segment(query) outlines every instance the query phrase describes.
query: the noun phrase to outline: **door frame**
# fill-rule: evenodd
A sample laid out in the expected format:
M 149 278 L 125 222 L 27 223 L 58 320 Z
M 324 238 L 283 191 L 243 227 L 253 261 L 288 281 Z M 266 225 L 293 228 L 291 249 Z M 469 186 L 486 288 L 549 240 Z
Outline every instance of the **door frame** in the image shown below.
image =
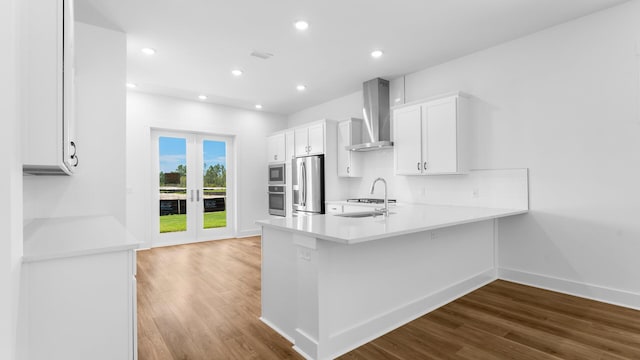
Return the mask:
M 185 244 L 236 237 L 237 231 L 236 191 L 237 185 L 236 176 L 236 154 L 235 135 L 218 134 L 152 127 L 150 131 L 150 193 L 150 231 L 151 237 L 150 248 Z M 159 216 L 157 212 L 159 201 L 159 186 L 158 175 L 160 170 L 159 163 L 158 141 L 159 137 L 172 137 L 185 138 L 187 143 L 187 172 L 191 165 L 195 170 L 196 176 L 187 176 L 187 198 L 189 198 L 189 187 L 202 189 L 202 170 L 200 163 L 203 163 L 202 154 L 202 142 L 196 141 L 200 139 L 226 142 L 226 180 L 227 184 L 225 206 L 227 213 L 227 226 L 223 228 L 201 229 L 202 221 L 198 221 L 197 217 L 191 217 L 191 222 L 187 216 L 187 231 L 161 234 L 159 230 Z M 197 202 L 187 207 L 194 213 L 193 209 L 204 202 Z M 196 154 L 189 154 L 189 149 L 196 150 Z M 195 216 L 204 214 L 205 213 L 196 211 Z

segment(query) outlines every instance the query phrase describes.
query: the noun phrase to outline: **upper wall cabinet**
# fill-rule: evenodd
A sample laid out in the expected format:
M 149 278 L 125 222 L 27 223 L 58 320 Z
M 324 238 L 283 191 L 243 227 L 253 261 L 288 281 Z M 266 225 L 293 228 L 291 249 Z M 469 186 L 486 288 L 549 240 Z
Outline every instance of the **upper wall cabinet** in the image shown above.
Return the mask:
M 267 138 L 268 150 L 268 162 L 272 163 L 275 162 L 282 162 L 286 161 L 286 156 L 285 149 L 286 151 L 285 133 L 279 133 L 271 136 Z
M 421 175 L 462 174 L 468 172 L 468 127 L 467 98 L 462 94 L 457 93 L 437 99 L 394 108 L 393 114 L 395 172 L 399 175 Z
M 361 119 L 351 118 L 351 119 L 339 122 L 337 128 L 337 174 L 341 177 L 361 177 L 361 153 L 347 150 L 346 147 L 349 146 L 362 143 L 362 134 L 363 120 Z
M 294 134 L 294 155 L 297 156 L 324 154 L 324 122 L 305 127 L 296 128 Z
M 74 130 L 74 31 L 73 0 L 24 0 L 25 5 L 22 20 L 22 58 L 24 66 L 23 90 L 24 107 L 23 136 L 23 169 L 25 173 L 41 175 L 51 174 L 56 175 L 72 174 L 78 165 L 78 158 Z

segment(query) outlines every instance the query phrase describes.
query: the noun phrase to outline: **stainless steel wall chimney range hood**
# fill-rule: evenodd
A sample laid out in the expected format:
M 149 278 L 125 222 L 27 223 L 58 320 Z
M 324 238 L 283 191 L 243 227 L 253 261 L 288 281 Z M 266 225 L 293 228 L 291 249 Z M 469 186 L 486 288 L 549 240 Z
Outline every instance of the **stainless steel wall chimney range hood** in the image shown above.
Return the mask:
M 363 140 L 365 143 L 345 147 L 348 151 L 369 151 L 385 149 L 394 147 L 391 141 L 390 120 L 389 91 L 389 81 L 379 78 L 375 78 L 364 83 L 363 87 L 364 107 L 363 105 L 364 128 Z

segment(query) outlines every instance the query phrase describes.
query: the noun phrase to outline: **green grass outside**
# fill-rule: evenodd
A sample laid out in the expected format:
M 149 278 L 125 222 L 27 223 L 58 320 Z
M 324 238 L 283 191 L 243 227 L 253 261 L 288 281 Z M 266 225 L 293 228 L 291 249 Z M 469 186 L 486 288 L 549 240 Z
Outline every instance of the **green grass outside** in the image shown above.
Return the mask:
M 186 231 L 186 214 L 179 215 L 168 215 L 160 216 L 160 233 Z M 214 212 L 204 213 L 204 229 L 223 227 L 226 227 L 226 211 L 222 211 L 218 212 Z

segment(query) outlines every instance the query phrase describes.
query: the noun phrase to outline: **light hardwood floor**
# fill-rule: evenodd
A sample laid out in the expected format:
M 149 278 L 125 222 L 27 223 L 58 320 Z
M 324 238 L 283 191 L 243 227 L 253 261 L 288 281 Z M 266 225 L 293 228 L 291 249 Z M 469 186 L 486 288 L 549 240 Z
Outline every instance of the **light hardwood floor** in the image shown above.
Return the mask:
M 640 359 L 640 312 L 597 302 L 498 280 L 375 340 L 345 355 L 339 359 L 390 359 L 394 360 L 443 359 Z M 138 339 L 140 360 L 171 359 L 179 360 L 222 359 L 303 359 L 291 349 L 290 343 L 260 321 L 260 237 L 254 237 L 159 248 L 138 252 Z

